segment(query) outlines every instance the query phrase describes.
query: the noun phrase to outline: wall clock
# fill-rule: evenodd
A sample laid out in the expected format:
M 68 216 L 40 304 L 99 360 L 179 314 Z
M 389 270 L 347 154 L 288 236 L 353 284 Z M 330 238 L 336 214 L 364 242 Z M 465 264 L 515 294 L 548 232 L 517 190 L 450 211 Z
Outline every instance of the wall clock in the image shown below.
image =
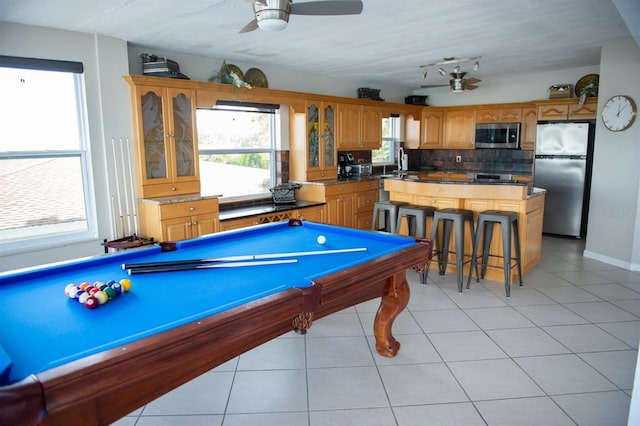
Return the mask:
M 631 97 L 624 95 L 616 95 L 607 100 L 602 111 L 602 119 L 605 126 L 610 130 L 615 132 L 627 130 L 633 123 L 637 114 L 636 105 Z

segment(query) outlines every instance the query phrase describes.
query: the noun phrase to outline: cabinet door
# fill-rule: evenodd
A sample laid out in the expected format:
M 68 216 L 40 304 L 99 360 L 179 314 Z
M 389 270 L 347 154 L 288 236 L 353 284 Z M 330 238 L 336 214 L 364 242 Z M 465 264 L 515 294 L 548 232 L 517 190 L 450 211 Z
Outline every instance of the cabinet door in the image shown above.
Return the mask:
M 353 227 L 354 219 L 354 198 L 353 194 L 344 194 L 335 196 L 327 197 L 325 206 L 327 215 L 327 223 L 340 226 Z
M 534 107 L 530 107 L 528 108 L 523 108 L 522 111 L 521 144 L 521 149 L 526 150 L 534 150 L 535 146 L 537 129 L 537 119 L 538 121 L 537 109 Z
M 419 149 L 421 146 L 421 118 L 418 114 L 417 118 L 410 114 L 405 114 L 404 119 L 404 147 L 408 149 Z
M 135 91 L 137 106 L 137 136 L 138 177 L 141 185 L 170 182 L 169 161 L 170 161 L 167 144 L 169 131 L 166 127 L 169 120 L 165 102 L 166 92 L 163 88 L 144 86 L 138 86 Z
M 336 108 L 334 104 L 318 102 L 307 102 L 306 129 L 306 170 L 308 179 L 311 180 L 333 177 L 337 175 L 330 172 L 337 170 L 336 156 L 337 157 L 335 136 L 336 128 Z
M 525 223 L 521 226 L 524 230 L 521 235 L 522 243 L 524 246 L 523 253 L 521 253 L 523 266 L 523 271 L 528 270 L 530 266 L 539 260 L 541 254 L 543 219 L 543 213 L 544 209 L 537 209 L 527 213 Z
M 169 97 L 171 101 L 169 126 L 170 128 L 171 163 L 174 177 L 174 181 L 187 181 L 194 180 L 198 175 L 198 155 L 196 142 L 195 103 L 196 95 L 195 90 L 185 89 L 173 89 L 168 89 Z
M 453 110 L 445 112 L 445 135 L 444 148 L 452 148 L 473 149 L 474 143 L 476 110 Z
M 374 107 L 362 106 L 362 116 L 361 131 L 362 137 L 360 149 L 372 150 L 379 149 L 382 143 L 382 110 Z
M 568 104 L 550 104 L 546 105 L 538 105 L 538 120 L 566 120 L 568 113 Z
M 362 109 L 360 105 L 352 104 L 338 104 L 338 148 L 341 150 L 353 149 L 358 150 L 362 139 L 361 129 L 362 113 Z
M 595 119 L 597 114 L 597 103 L 584 103 L 583 105 L 577 104 L 569 104 L 568 115 L 568 119 Z
M 422 134 L 420 148 L 427 149 L 438 149 L 443 147 L 443 140 L 442 133 L 443 131 L 444 111 L 435 111 L 425 110 L 422 114 L 421 126 Z
M 192 226 L 191 222 L 190 217 L 182 217 L 180 218 L 168 219 L 162 221 L 163 237 L 162 235 L 163 241 L 178 241 L 188 239 L 192 237 Z
M 218 232 L 219 225 L 218 216 L 217 214 L 208 214 L 198 215 L 191 217 L 191 221 L 192 237 L 197 237 Z

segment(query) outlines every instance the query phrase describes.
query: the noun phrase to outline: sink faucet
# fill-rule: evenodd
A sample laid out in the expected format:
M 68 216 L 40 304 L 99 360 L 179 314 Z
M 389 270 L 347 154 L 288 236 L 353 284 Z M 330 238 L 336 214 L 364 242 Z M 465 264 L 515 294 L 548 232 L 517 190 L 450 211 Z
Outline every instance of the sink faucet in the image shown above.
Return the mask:
M 399 174 L 402 170 L 402 161 L 405 154 L 404 155 L 404 151 L 402 147 L 401 146 L 398 150 L 398 172 Z

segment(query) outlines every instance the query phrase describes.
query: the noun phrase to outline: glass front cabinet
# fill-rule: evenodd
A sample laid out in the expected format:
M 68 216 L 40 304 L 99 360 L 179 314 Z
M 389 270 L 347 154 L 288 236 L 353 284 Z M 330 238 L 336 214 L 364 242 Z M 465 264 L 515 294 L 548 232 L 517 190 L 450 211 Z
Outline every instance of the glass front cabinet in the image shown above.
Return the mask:
M 337 178 L 337 158 L 335 132 L 336 130 L 336 109 L 335 104 L 322 102 L 311 101 L 307 101 L 305 105 L 306 111 L 305 140 L 306 138 L 306 180 L 313 181 L 331 179 Z
M 192 89 L 180 89 L 176 88 L 136 85 L 133 91 L 134 122 L 138 186 L 138 197 L 148 198 L 200 192 L 195 116 L 196 106 L 196 92 Z

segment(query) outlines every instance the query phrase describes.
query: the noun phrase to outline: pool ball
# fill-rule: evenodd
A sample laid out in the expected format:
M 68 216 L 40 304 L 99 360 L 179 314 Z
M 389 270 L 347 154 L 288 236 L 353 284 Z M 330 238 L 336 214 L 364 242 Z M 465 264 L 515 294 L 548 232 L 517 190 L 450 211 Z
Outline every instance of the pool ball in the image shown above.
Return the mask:
M 85 300 L 84 305 L 85 307 L 89 309 L 94 309 L 98 307 L 99 303 L 97 299 L 93 296 L 90 296 Z
M 121 279 L 120 282 L 121 285 L 123 290 L 123 293 L 129 291 L 131 286 L 131 282 L 130 280 L 125 278 L 126 279 Z
M 99 304 L 103 304 L 107 303 L 108 299 L 109 299 L 106 293 L 102 291 L 98 291 L 94 293 L 93 296 L 98 300 Z
M 317 243 L 322 245 L 326 243 L 326 237 L 323 235 L 319 235 L 317 238 Z

